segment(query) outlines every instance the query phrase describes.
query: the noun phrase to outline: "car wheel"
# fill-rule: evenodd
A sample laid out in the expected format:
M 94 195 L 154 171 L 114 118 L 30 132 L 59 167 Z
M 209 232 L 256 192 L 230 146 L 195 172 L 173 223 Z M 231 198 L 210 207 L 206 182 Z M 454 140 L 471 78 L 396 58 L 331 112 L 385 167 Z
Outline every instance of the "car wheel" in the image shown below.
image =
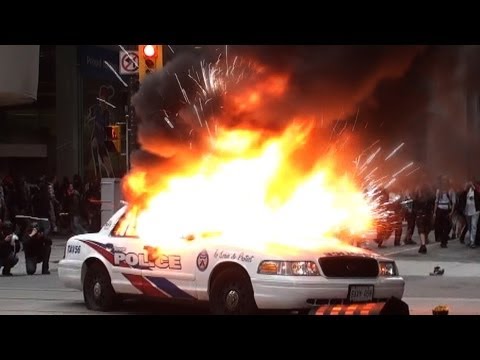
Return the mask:
M 84 301 L 88 309 L 98 311 L 107 311 L 111 310 L 115 303 L 116 295 L 111 283 L 110 277 L 104 266 L 99 264 L 93 264 L 89 266 L 85 275 L 83 286 Z
M 210 292 L 210 310 L 212 314 L 219 315 L 245 315 L 255 313 L 257 309 L 254 298 L 253 289 L 248 275 L 235 269 L 226 269 L 219 274 L 214 280 Z

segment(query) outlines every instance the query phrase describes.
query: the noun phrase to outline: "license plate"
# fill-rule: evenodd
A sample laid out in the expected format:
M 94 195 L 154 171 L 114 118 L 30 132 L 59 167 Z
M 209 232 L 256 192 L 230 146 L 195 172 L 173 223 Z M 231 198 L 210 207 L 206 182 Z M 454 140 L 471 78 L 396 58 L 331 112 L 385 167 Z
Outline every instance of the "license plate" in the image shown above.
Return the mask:
M 358 302 L 369 302 L 373 300 L 374 290 L 374 286 L 372 285 L 350 285 L 349 288 L 348 297 L 349 301 L 353 303 Z

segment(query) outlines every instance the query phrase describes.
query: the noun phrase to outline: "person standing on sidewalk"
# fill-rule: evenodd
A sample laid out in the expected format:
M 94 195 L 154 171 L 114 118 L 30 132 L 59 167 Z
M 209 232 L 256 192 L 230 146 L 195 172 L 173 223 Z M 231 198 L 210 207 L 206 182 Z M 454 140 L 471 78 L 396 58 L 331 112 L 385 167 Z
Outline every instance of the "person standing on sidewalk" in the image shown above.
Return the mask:
M 68 210 L 71 216 L 71 225 L 72 231 L 74 235 L 83 234 L 87 232 L 83 227 L 81 221 L 81 208 L 80 210 L 81 201 L 79 192 L 74 188 L 73 184 L 69 184 L 67 191 L 67 198 Z
M 51 226 L 50 230 L 54 233 L 58 233 L 57 222 L 57 209 L 59 205 L 59 203 L 56 197 L 55 193 L 55 189 L 57 185 L 57 180 L 56 176 L 51 176 L 48 182 L 47 186 L 49 198 L 49 218 Z
M 43 220 L 37 220 L 45 232 L 45 237 L 49 235 L 51 227 L 51 224 L 49 220 L 50 214 L 50 197 L 48 191 L 48 187 L 46 183 L 44 178 L 42 177 L 39 182 L 38 191 L 33 195 L 32 201 L 33 213 L 35 217 L 42 219 Z
M 392 226 L 390 221 L 389 198 L 389 194 L 386 189 L 380 188 L 374 196 L 374 200 L 377 204 L 377 215 L 376 224 L 377 238 L 374 240 L 377 244 L 379 249 L 380 248 L 384 247 L 383 242 L 387 240 L 391 236 L 392 230 Z
M 440 186 L 436 191 L 435 204 L 433 216 L 434 220 L 434 225 L 435 241 L 441 243 L 441 248 L 447 248 L 448 239 L 451 226 L 450 223 L 454 203 L 449 192 L 448 185 L 445 179 L 443 177 L 440 181 Z
M 464 213 L 464 209 L 460 207 L 459 200 L 459 196 L 464 191 L 457 186 L 454 187 L 455 197 L 456 201 L 454 201 L 454 209 L 452 213 L 451 221 L 452 225 L 451 236 L 452 239 L 459 238 L 460 243 L 464 243 L 464 238 L 465 237 L 461 238 L 461 234 L 462 234 L 466 226 L 466 219 Z
M 405 219 L 407 222 L 407 231 L 406 236 L 404 240 L 405 245 L 416 244 L 416 242 L 412 239 L 415 227 L 416 216 L 413 210 L 413 202 L 414 200 L 412 196 L 411 192 L 408 188 L 404 193 L 403 202 L 405 209 Z
M 405 217 L 405 209 L 402 203 L 402 198 L 398 191 L 391 194 L 390 204 L 389 205 L 391 226 L 394 233 L 394 246 L 400 246 L 401 239 L 403 230 L 403 221 Z
M 431 218 L 431 193 L 426 185 L 422 187 L 418 187 L 416 190 L 413 203 L 413 210 L 416 215 L 416 219 L 415 219 L 418 231 L 420 238 L 421 244 L 418 252 L 422 254 L 426 254 L 427 252 L 426 243 L 428 234 L 430 230 Z
M 477 233 L 477 226 L 479 218 L 480 210 L 480 193 L 476 189 L 472 181 L 466 184 L 465 189 L 459 196 L 459 208 L 463 209 L 466 219 L 467 225 L 464 229 L 460 238 L 460 240 L 464 239 L 468 230 L 469 233 L 469 240 L 466 244 L 472 248 L 476 248 L 475 241 Z

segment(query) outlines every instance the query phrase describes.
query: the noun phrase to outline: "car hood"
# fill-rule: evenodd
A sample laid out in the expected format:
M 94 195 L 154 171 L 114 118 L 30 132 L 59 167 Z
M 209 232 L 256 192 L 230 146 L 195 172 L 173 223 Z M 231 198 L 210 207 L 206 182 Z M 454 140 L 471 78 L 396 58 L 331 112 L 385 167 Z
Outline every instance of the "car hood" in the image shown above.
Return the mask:
M 323 242 L 319 240 L 319 244 L 313 247 L 288 246 L 271 243 L 267 243 L 259 245 L 252 244 L 251 246 L 233 246 L 226 241 L 209 242 L 205 249 L 213 251 L 217 256 L 221 256 L 221 252 L 225 254 L 233 253 L 237 254 L 242 253 L 245 255 L 254 255 L 259 260 L 279 260 L 292 261 L 317 260 L 321 257 L 346 256 L 356 256 L 372 258 L 379 260 L 385 260 L 390 261 L 392 260 L 372 251 L 365 249 L 349 245 L 337 240 L 329 240 Z
M 378 260 L 384 259 L 389 260 L 372 251 L 340 243 L 338 244 L 319 245 L 318 247 L 306 249 L 298 248 L 281 248 L 276 250 L 268 251 L 268 255 L 276 255 L 278 259 L 293 260 L 307 260 L 312 259 L 317 260 L 318 258 L 325 257 L 352 256 L 374 258 Z

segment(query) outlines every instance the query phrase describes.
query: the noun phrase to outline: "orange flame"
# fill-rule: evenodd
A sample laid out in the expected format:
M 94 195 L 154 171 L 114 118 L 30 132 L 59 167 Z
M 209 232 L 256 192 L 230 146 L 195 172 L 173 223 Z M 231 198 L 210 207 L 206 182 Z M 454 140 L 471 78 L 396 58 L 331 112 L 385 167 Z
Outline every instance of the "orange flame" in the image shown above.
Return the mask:
M 144 208 L 137 216 L 137 231 L 140 237 L 164 248 L 174 248 L 181 243 L 174 240 L 187 235 L 220 232 L 235 245 L 253 247 L 272 244 L 301 247 L 315 247 L 323 240 L 332 239 L 336 231 L 344 227 L 356 232 L 366 231 L 371 225 L 371 209 L 362 194 L 346 176 L 338 177 L 329 164 L 316 164 L 309 174 L 298 173 L 291 154 L 305 142 L 312 128 L 293 124 L 281 134 L 261 142 L 260 133 L 252 130 L 220 130 L 216 139 L 214 152 L 200 160 L 197 172 L 193 176 L 177 174 L 162 182 L 164 188 L 148 189 L 149 196 Z M 145 173 L 132 173 L 128 179 L 128 185 L 137 193 L 145 192 Z
M 137 220 L 135 229 L 143 240 L 164 250 L 182 246 L 181 238 L 194 234 L 220 234 L 234 246 L 253 248 L 269 246 L 303 248 L 315 248 L 326 241 L 334 241 L 335 235 L 346 228 L 355 233 L 370 230 L 372 219 L 370 205 L 353 181 L 346 175 L 338 175 L 333 162 L 316 160 L 312 145 L 312 134 L 315 128 L 313 120 L 297 119 L 282 131 L 253 130 L 255 119 L 265 114 L 273 114 L 270 101 L 285 94 L 289 76 L 270 74 L 261 66 L 258 71 L 259 79 L 246 89 L 230 92 L 223 105 L 225 113 L 232 119 L 240 119 L 241 125 L 231 129 L 232 123 L 225 120 L 226 128 L 218 125 L 210 153 L 200 158 L 181 151 L 169 160 L 175 169 L 171 173 L 136 170 L 127 176 L 125 184 L 129 195 L 133 198 Z

